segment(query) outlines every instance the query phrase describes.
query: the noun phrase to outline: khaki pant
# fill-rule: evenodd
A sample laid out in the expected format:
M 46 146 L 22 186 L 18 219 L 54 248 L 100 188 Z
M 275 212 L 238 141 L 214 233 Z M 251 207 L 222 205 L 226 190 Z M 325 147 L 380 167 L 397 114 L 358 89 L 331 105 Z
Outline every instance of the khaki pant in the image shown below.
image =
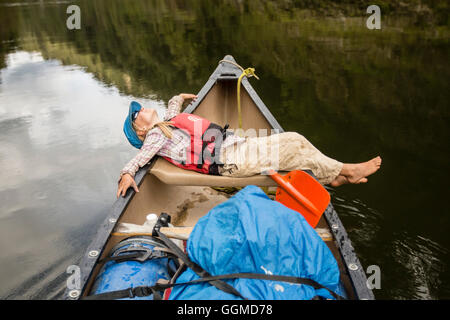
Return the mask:
M 220 160 L 224 165 L 219 169 L 219 173 L 224 176 L 237 177 L 244 177 L 262 173 L 265 170 L 271 168 L 278 171 L 311 170 L 317 178 L 321 184 L 328 184 L 334 180 L 339 174 L 342 169 L 343 164 L 324 155 L 317 149 L 305 138 L 301 135 L 295 132 L 285 132 L 268 136 L 258 137 L 247 137 L 245 142 L 231 145 L 221 150 Z

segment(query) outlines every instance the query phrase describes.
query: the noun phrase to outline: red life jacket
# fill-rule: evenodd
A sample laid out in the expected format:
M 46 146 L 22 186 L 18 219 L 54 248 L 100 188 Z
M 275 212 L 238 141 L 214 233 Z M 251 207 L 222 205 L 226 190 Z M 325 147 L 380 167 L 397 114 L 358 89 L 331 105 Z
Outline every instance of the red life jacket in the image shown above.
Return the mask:
M 186 151 L 186 161 L 180 162 L 169 157 L 163 156 L 168 161 L 181 168 L 208 174 L 218 175 L 218 152 L 220 148 L 220 145 L 224 137 L 225 129 L 218 125 L 202 117 L 188 113 L 181 113 L 171 119 L 170 119 L 175 127 L 184 131 L 190 136 L 190 145 Z M 216 149 L 217 151 L 217 158 L 216 155 Z

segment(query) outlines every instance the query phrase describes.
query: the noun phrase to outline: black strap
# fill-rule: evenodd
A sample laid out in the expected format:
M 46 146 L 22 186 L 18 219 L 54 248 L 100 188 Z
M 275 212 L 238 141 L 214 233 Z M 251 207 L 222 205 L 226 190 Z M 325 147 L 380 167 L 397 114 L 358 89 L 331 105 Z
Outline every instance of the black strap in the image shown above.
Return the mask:
M 162 241 L 172 250 L 174 254 L 184 262 L 186 266 L 193 270 L 196 274 L 202 278 L 211 277 L 209 273 L 199 266 L 190 260 L 184 252 L 174 243 L 162 233 L 160 232 L 159 228 L 155 228 L 154 230 Z M 216 288 L 225 292 L 231 294 L 235 295 L 245 300 L 248 300 L 240 294 L 236 289 L 227 283 L 221 280 L 217 279 L 218 280 L 208 281 L 211 285 L 215 286 Z
M 121 262 L 125 261 L 134 260 L 142 257 L 144 253 L 142 252 L 135 252 L 133 253 L 129 253 L 118 256 L 112 256 L 102 259 L 98 261 L 98 264 L 102 264 L 111 261 Z
M 241 278 L 278 281 L 291 283 L 308 285 L 316 289 L 326 289 L 336 300 L 344 300 L 346 299 L 326 287 L 311 279 L 298 277 L 288 276 L 271 275 L 254 273 L 236 273 L 234 274 L 230 274 L 215 276 L 210 276 L 187 282 L 180 283 L 156 284 L 153 286 L 143 286 L 110 292 L 84 297 L 85 300 L 103 300 L 127 298 L 142 297 L 154 294 L 154 298 L 158 299 L 154 292 L 156 292 L 164 290 L 174 286 L 186 285 L 190 285 L 220 280 Z M 158 295 L 160 297 L 159 292 Z
M 234 287 L 223 281 L 225 279 L 245 278 L 250 279 L 256 279 L 278 281 L 286 282 L 309 285 L 316 289 L 326 289 L 332 296 L 338 300 L 345 299 L 326 287 L 311 279 L 291 276 L 286 276 L 270 275 L 254 273 L 239 273 L 215 276 L 211 276 L 209 273 L 189 259 L 187 255 L 172 241 L 160 231 L 161 226 L 167 225 L 170 220 L 170 216 L 165 213 L 161 213 L 160 217 L 152 232 L 156 235 L 172 250 L 173 254 L 183 261 L 185 265 L 194 271 L 201 278 L 193 281 L 183 283 L 157 284 L 153 286 L 143 286 L 99 294 L 85 297 L 84 299 L 92 300 L 96 299 L 103 300 L 139 297 L 147 296 L 153 294 L 154 299 L 160 299 L 159 291 L 178 285 L 190 285 L 204 282 L 208 282 L 218 289 L 230 294 L 240 297 L 241 299 L 248 300 L 239 293 Z
M 317 290 L 324 289 L 328 291 L 335 299 L 340 300 L 345 300 L 345 298 L 337 294 L 328 288 L 313 280 L 312 279 L 292 276 L 271 275 L 267 274 L 251 273 L 237 273 L 233 274 L 230 274 L 214 276 L 211 276 L 187 282 L 181 283 L 161 284 L 157 284 L 151 287 L 156 290 L 162 290 L 178 285 L 189 285 L 196 284 L 204 282 L 208 282 L 212 280 L 237 279 L 235 278 L 252 279 L 265 280 L 278 281 L 297 284 L 302 284 L 310 286 Z
M 130 249 L 130 253 L 126 253 L 114 256 L 110 256 L 105 258 L 98 261 L 99 264 L 105 263 L 110 261 L 114 261 L 119 263 L 121 262 L 135 260 L 133 261 L 144 262 L 152 259 L 167 258 L 176 259 L 177 257 L 170 253 L 159 251 L 160 250 L 154 251 L 150 250 L 146 251 L 131 250 Z M 136 251 L 132 253 L 131 251 Z

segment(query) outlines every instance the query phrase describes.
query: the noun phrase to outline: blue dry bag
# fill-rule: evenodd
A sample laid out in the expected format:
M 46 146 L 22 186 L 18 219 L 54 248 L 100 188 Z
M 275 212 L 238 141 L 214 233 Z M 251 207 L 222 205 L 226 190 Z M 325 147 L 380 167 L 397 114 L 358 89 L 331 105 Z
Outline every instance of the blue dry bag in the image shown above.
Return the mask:
M 160 279 L 170 279 L 176 270 L 175 262 L 164 252 L 160 251 L 154 248 L 168 248 L 160 240 L 147 236 L 140 236 L 138 237 L 131 237 L 122 241 L 111 250 L 110 261 L 106 262 L 99 274 L 95 280 L 91 293 L 92 295 L 142 286 L 152 286 Z M 143 297 L 136 297 L 132 300 L 153 300 L 153 295 Z M 164 293 L 160 292 L 161 296 Z
M 305 220 L 302 215 L 271 199 L 257 186 L 247 186 L 227 201 L 215 207 L 197 222 L 187 242 L 187 252 L 190 259 L 212 275 L 219 275 L 237 273 L 258 273 L 309 278 L 337 293 L 343 295 L 339 285 L 339 271 L 337 263 L 332 253 L 316 232 Z M 267 280 L 237 278 L 225 281 L 234 287 L 246 298 L 260 300 L 268 299 L 297 300 L 318 297 L 335 299 L 326 289 L 315 289 L 309 285 Z M 208 283 L 175 286 L 172 290 L 170 300 L 184 299 L 203 300 L 240 299 L 235 296 L 218 289 Z M 178 283 L 191 281 L 199 278 L 191 269 L 187 269 L 176 281 Z

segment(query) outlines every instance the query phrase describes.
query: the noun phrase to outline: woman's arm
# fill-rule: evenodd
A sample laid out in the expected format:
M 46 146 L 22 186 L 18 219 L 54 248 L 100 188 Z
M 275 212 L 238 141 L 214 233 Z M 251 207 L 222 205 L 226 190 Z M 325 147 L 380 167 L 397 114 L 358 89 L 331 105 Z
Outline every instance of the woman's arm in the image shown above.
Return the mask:
M 122 169 L 120 173 L 120 177 L 117 194 L 117 199 L 120 195 L 124 196 L 129 187 L 133 187 L 136 192 L 139 192 L 134 180 L 134 176 L 140 167 L 142 167 L 148 163 L 156 154 L 161 148 L 164 144 L 165 140 L 163 135 L 156 131 L 153 133 L 148 134 L 138 154 L 132 159 L 128 162 L 126 166 Z
M 168 121 L 180 113 L 181 109 L 182 106 L 184 101 L 189 99 L 193 99 L 194 102 L 198 95 L 182 93 L 180 94 L 175 96 L 170 99 L 168 103 L 168 108 L 164 118 L 165 121 Z

